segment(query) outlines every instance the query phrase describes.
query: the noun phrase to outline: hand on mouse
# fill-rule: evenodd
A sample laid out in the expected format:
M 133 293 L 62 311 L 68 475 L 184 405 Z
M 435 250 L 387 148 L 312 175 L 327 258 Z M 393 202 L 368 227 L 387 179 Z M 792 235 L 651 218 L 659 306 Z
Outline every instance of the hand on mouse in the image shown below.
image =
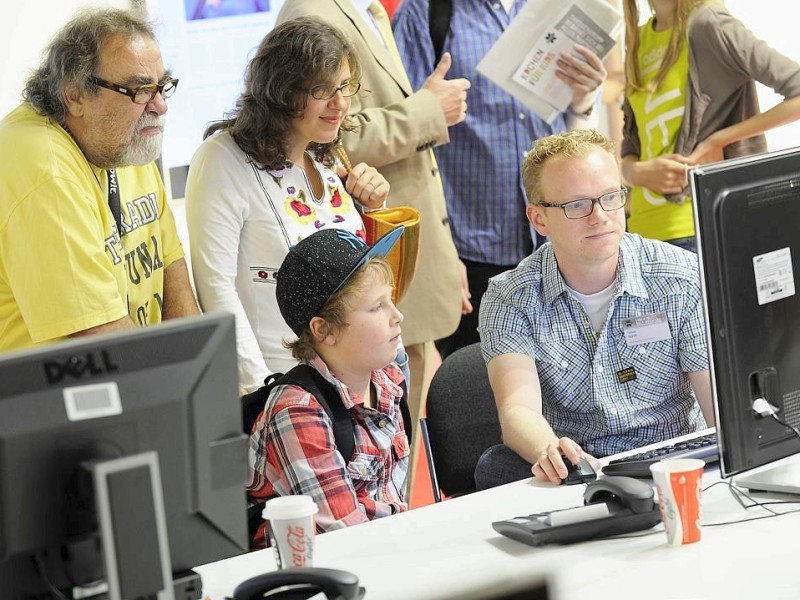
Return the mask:
M 550 444 L 541 454 L 539 459 L 533 464 L 532 470 L 533 476 L 542 481 L 548 481 L 558 485 L 568 476 L 568 470 L 565 460 L 575 464 L 582 458 L 588 461 L 596 471 L 600 469 L 600 462 L 594 457 L 584 452 L 579 444 L 567 437 L 563 437 Z

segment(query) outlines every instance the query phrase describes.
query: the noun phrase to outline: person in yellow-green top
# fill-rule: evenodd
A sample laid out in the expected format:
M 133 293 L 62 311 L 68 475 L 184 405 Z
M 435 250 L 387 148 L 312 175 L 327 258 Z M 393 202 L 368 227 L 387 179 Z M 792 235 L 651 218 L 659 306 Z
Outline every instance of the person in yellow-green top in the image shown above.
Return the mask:
M 162 319 L 199 314 L 175 224 L 154 159 L 160 154 L 167 98 L 177 84 L 163 65 L 152 27 L 130 11 L 94 8 L 80 12 L 56 34 L 46 51 L 41 66 L 32 73 L 23 92 L 24 102 L 0 121 L 0 281 L 0 353 L 66 337 L 159 323 Z
M 623 107 L 625 126 L 621 152 L 623 177 L 631 189 L 631 211 L 628 223 L 629 231 L 695 250 L 693 213 L 688 188 L 688 170 L 693 166 L 766 151 L 765 131 L 800 119 L 800 65 L 776 51 L 757 38 L 719 2 L 712 0 L 648 0 L 653 15 L 640 27 L 637 0 L 624 0 L 623 7 L 626 26 L 626 96 Z M 761 82 L 785 98 L 781 103 L 762 113 L 758 104 L 755 82 Z

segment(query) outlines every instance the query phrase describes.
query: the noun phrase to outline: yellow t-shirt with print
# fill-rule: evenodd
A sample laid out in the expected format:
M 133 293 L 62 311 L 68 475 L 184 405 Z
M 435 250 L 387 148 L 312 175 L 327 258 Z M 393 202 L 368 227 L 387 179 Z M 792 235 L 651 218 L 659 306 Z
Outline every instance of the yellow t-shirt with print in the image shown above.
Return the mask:
M 658 89 L 652 92 L 635 92 L 628 97 L 637 125 L 641 152 L 640 161 L 648 160 L 674 151 L 676 139 L 683 120 L 689 68 L 687 43 L 684 43 L 677 60 Z M 662 195 L 646 188 L 636 187 L 631 190 L 631 208 L 628 223 L 628 231 L 647 237 L 662 240 L 670 240 L 694 235 L 692 205 L 689 199 L 681 204 L 668 203 Z M 640 28 L 639 64 L 644 85 L 655 78 L 673 30 L 655 31 L 653 17 Z
M 0 122 L 0 150 L 5 158 L 0 163 L 0 351 L 23 348 L 120 319 L 127 314 L 139 325 L 161 322 L 164 269 L 184 255 L 156 164 L 117 169 L 123 229 L 121 239 L 108 204 L 108 183 L 106 171 L 90 165 L 75 142 L 64 129 L 38 114 L 25 102 Z

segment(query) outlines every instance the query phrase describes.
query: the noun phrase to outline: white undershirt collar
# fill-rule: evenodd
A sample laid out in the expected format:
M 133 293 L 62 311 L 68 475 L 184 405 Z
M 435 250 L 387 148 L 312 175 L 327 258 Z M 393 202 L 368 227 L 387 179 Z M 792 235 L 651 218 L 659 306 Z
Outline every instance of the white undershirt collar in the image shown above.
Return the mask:
M 605 322 L 609 306 L 614 296 L 616 289 L 616 280 L 611 285 L 597 293 L 588 295 L 582 294 L 567 286 L 567 289 L 583 306 L 595 334 L 599 334 Z

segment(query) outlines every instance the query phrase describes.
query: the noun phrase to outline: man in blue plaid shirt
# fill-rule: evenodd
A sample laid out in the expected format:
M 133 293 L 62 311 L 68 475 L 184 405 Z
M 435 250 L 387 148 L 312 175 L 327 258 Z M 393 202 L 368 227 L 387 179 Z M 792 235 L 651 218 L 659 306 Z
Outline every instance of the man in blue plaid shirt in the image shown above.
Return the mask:
M 538 233 L 551 239 L 515 268 L 492 279 L 480 310 L 480 334 L 506 446 L 492 448 L 483 455 L 475 475 L 479 487 L 489 487 L 532 475 L 558 484 L 567 474 L 565 459 L 575 464 L 583 457 L 598 468 L 597 456 L 605 456 L 682 435 L 714 424 L 697 256 L 672 245 L 625 233 L 624 207 L 628 191 L 622 186 L 614 147 L 605 136 L 590 130 L 578 130 L 538 139 L 522 164 L 522 175 L 528 198 L 527 217 Z

